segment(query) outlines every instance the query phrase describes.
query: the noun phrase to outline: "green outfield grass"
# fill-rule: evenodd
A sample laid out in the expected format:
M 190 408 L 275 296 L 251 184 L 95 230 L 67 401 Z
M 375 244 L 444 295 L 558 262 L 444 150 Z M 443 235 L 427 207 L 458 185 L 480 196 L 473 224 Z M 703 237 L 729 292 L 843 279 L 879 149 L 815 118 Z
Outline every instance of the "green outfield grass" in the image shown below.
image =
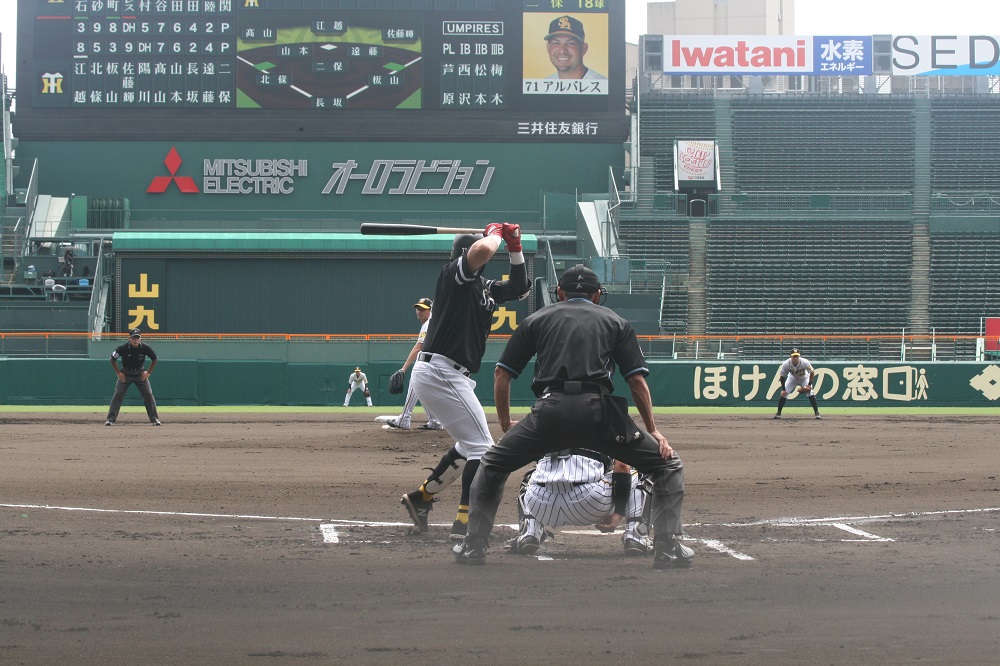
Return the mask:
M 158 407 L 159 414 L 184 413 L 342 413 L 381 415 L 386 414 L 398 414 L 400 406 L 385 407 L 298 406 L 239 405 L 222 406 L 190 406 Z M 852 415 L 955 415 L 1000 416 L 1000 406 L 994 407 L 883 407 L 874 408 L 852 407 L 821 407 L 823 416 Z M 774 414 L 775 406 L 763 407 L 654 407 L 654 414 L 748 415 Z M 106 414 L 107 405 L 0 405 L 0 413 L 85 413 Z M 786 408 L 785 415 L 792 417 L 800 413 L 811 417 L 811 410 L 807 407 L 803 409 Z M 145 414 L 144 408 L 139 405 L 122 407 L 122 413 L 136 413 Z M 514 414 L 528 413 L 528 407 L 513 407 L 510 411 Z M 492 407 L 486 406 L 487 415 L 494 413 Z M 630 412 L 636 414 L 634 406 Z

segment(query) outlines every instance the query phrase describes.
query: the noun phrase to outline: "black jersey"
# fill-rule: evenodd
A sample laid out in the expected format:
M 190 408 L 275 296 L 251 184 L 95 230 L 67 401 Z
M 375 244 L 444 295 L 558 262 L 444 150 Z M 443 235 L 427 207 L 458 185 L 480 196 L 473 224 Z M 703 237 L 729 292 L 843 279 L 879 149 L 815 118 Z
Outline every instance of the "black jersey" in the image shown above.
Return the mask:
M 422 349 L 423 352 L 442 354 L 463 366 L 472 373 L 478 372 L 485 349 L 485 344 L 492 326 L 493 314 L 499 303 L 515 300 L 528 292 L 530 287 L 525 264 L 511 265 L 509 280 L 490 280 L 476 274 L 470 269 L 464 253 L 460 258 L 452 261 L 442 269 L 436 284 L 433 314 Z
M 555 382 L 570 381 L 586 381 L 598 383 L 611 390 L 613 386 L 612 378 L 617 366 L 624 378 L 640 372 L 645 378 L 649 372 L 632 326 L 611 310 L 585 299 L 575 298 L 544 307 L 525 319 L 514 332 L 498 363 L 516 378 L 534 355 L 538 353 L 532 387 L 537 397 L 546 386 Z
M 142 342 L 138 346 L 133 348 L 128 342 L 114 349 L 110 357 L 111 361 L 115 361 L 120 358 L 122 359 L 122 371 L 128 373 L 138 373 L 143 371 L 146 357 L 148 356 L 153 361 L 157 360 L 157 356 L 154 350 L 148 345 Z

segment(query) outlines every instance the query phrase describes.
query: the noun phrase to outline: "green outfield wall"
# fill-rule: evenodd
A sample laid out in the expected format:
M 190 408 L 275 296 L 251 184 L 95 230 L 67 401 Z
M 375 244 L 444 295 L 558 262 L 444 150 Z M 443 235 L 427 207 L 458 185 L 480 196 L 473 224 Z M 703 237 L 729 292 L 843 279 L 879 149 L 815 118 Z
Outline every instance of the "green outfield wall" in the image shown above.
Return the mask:
M 378 352 L 371 354 L 363 342 L 354 347 L 357 362 L 331 362 L 322 354 L 283 355 L 275 348 L 272 358 L 214 360 L 173 358 L 168 352 L 180 350 L 159 344 L 160 361 L 151 380 L 158 403 L 163 406 L 262 405 L 342 406 L 348 375 L 360 364 L 370 380 L 375 405 L 401 407 L 405 396 L 388 394 L 388 377 L 399 367 L 410 345 L 377 345 Z M 985 363 L 914 363 L 845 363 L 817 364 L 816 390 L 821 405 L 844 407 L 985 407 L 1000 405 L 1000 365 Z M 780 390 L 776 362 L 710 363 L 650 362 L 649 382 L 655 406 L 765 407 L 775 404 Z M 115 378 L 106 359 L 0 359 L 0 403 L 19 405 L 103 404 L 110 401 Z M 491 342 L 481 372 L 473 378 L 478 382 L 476 392 L 484 404 L 492 404 L 492 371 L 503 345 Z M 531 405 L 529 373 L 512 383 L 512 404 Z M 795 396 L 785 409 L 810 408 L 806 399 Z M 137 390 L 129 392 L 125 404 L 141 404 Z M 616 376 L 616 392 L 628 394 L 622 378 Z M 365 404 L 356 395 L 352 404 Z

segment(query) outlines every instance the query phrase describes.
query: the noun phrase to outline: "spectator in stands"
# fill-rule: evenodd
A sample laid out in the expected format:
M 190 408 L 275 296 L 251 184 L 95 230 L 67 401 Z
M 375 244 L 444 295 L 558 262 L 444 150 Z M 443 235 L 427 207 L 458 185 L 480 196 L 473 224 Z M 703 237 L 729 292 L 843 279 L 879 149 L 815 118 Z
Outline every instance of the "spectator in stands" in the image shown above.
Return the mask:
M 82 272 L 82 277 L 89 277 L 91 273 L 90 274 L 90 270 L 89 265 L 84 265 Z
M 550 24 L 548 33 L 545 37 L 547 50 L 550 61 L 557 71 L 547 79 L 577 79 L 606 80 L 605 76 L 585 66 L 583 59 L 589 48 L 585 38 L 584 25 L 577 19 L 567 15 L 554 19 Z
M 59 273 L 60 277 L 73 277 L 73 255 L 71 250 L 66 250 L 63 258 L 62 267 Z

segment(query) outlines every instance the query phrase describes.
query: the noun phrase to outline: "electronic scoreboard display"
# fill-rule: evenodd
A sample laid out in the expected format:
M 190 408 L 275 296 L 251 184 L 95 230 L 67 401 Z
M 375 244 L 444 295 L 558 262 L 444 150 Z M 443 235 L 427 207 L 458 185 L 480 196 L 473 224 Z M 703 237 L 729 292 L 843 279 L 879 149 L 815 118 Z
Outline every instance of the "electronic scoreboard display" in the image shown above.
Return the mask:
M 18 69 L 17 134 L 23 138 L 145 139 L 188 137 L 193 139 L 264 138 L 275 140 L 358 139 L 496 141 L 619 141 L 627 132 L 624 99 L 625 81 L 624 0 L 18 0 Z

